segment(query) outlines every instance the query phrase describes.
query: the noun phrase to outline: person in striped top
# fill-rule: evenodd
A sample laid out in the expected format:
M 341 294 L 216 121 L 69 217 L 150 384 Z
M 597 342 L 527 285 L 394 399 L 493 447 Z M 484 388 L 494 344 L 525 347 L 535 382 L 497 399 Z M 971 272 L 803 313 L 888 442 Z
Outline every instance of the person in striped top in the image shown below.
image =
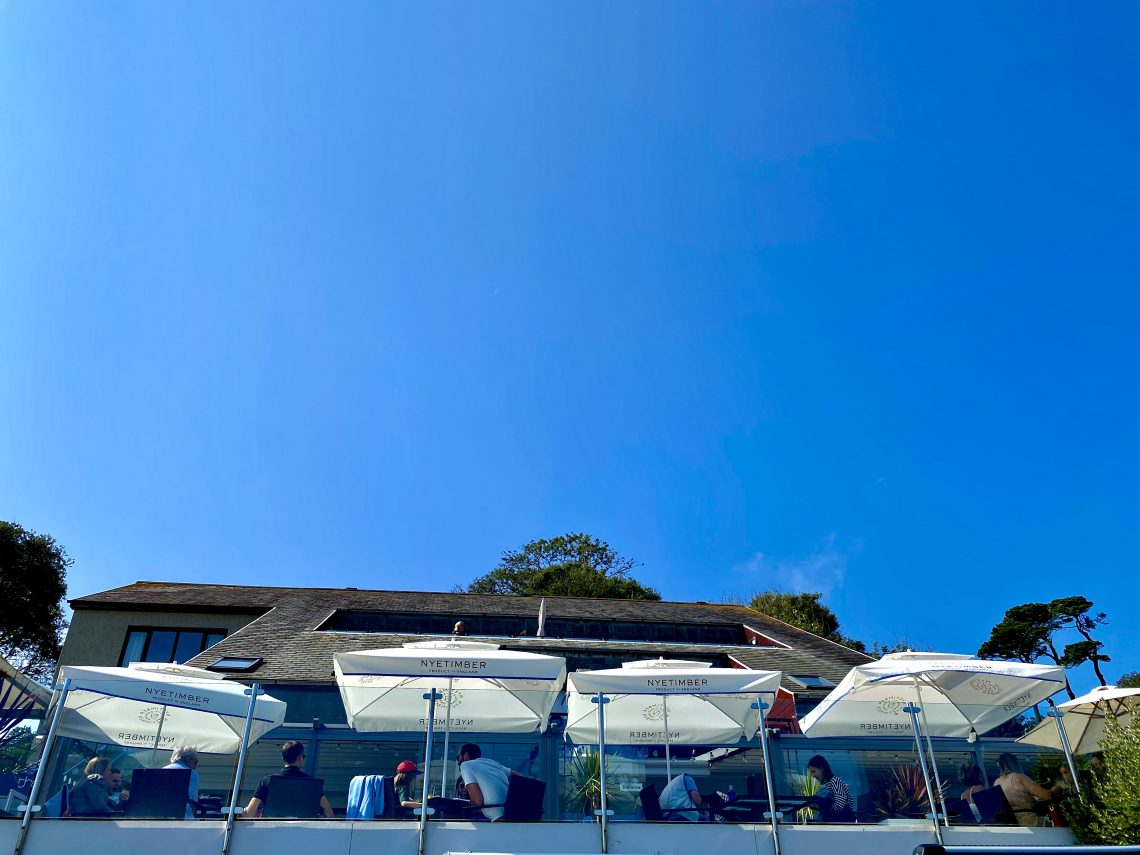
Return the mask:
M 848 788 L 843 779 L 834 774 L 827 760 L 821 755 L 815 755 L 808 760 L 807 773 L 821 784 L 821 788 L 816 794 L 823 822 L 851 822 L 855 821 L 854 801 Z

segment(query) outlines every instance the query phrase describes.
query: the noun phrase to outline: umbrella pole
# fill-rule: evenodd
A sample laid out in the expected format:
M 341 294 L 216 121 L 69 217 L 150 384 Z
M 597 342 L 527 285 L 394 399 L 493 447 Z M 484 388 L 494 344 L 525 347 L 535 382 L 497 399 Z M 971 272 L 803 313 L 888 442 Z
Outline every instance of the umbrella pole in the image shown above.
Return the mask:
M 426 835 L 426 824 L 430 809 L 428 805 L 431 755 L 434 732 L 434 713 L 436 701 L 443 697 L 433 688 L 422 696 L 428 703 L 427 728 L 425 750 L 425 771 L 422 792 L 421 807 L 419 811 L 419 832 L 418 851 L 419 855 L 423 855 L 425 849 Z
M 227 814 L 221 855 L 228 855 L 233 832 L 235 815 L 242 781 L 254 715 L 257 696 L 265 693 L 260 689 L 259 683 L 255 682 L 245 692 L 250 698 L 235 774 L 229 807 Z
M 448 689 L 446 701 L 445 724 L 445 735 L 443 751 L 443 763 L 441 787 L 441 796 L 447 797 L 448 791 L 449 747 L 453 678 L 448 678 Z
M 1079 798 L 1084 801 L 1083 793 L 1081 792 L 1080 781 L 1068 737 L 1062 722 L 1063 713 L 1057 708 L 1053 701 L 1049 698 L 1048 703 L 1050 707 L 1049 715 L 1054 718 L 1070 772 L 1072 776 L 1075 788 Z
M 924 732 L 934 776 L 938 799 L 942 809 L 942 819 L 944 824 L 949 827 L 948 813 L 946 809 L 942 783 L 940 779 L 936 758 L 921 696 L 920 688 L 916 678 L 915 685 L 917 698 Z
M 14 855 L 20 855 L 25 840 L 28 832 L 33 810 L 40 793 L 48 763 L 67 698 L 72 686 L 70 678 L 64 680 L 57 702 L 57 706 L 42 749 L 36 773 L 27 803 L 24 807 L 24 813 L 18 833 L 14 849 Z
M 154 745 L 151 756 L 151 766 L 154 767 L 157 765 L 157 753 L 160 741 L 162 730 L 167 712 L 168 708 L 164 705 L 161 712 Z
M 775 855 L 781 855 L 781 851 L 778 827 L 778 820 L 783 816 L 777 811 L 776 796 L 773 782 L 767 734 L 765 710 L 769 705 L 760 697 L 753 706 L 757 709 L 762 757 L 764 765 L 765 781 L 768 794 L 769 808 L 767 815 L 771 825 Z
M 935 836 L 938 844 L 943 846 L 943 840 L 938 817 L 938 812 L 932 792 L 932 788 L 924 750 L 922 746 L 918 715 L 919 708 L 912 703 L 902 709 L 911 715 L 915 738 L 921 769 L 926 787 L 928 799 L 931 807 L 931 815 L 933 819 Z
M 607 825 L 607 818 L 609 813 L 607 803 L 607 792 L 605 742 L 605 725 L 604 706 L 610 700 L 599 691 L 592 701 L 597 704 L 600 793 L 600 810 L 595 813 L 600 817 L 601 851 L 604 855 L 608 852 Z
M 663 720 L 665 732 L 665 752 L 667 779 L 667 783 L 672 780 L 671 769 L 670 740 L 668 721 L 667 702 L 667 696 L 662 695 L 663 709 Z

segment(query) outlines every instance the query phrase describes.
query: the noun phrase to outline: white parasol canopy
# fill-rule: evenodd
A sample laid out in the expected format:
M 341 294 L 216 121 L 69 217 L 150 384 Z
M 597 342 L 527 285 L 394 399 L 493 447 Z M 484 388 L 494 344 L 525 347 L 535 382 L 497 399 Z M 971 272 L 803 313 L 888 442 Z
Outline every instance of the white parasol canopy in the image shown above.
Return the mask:
M 1114 686 L 1101 686 L 1078 698 L 1056 705 L 1063 713 L 1061 719 L 1072 753 L 1083 754 L 1095 752 L 1104 736 L 1106 716 L 1114 716 L 1123 727 L 1127 725 L 1131 716 L 1130 704 L 1140 708 L 1140 688 L 1118 688 Z M 1064 749 L 1060 735 L 1054 722 L 1044 721 L 1018 739 L 1022 742 L 1049 748 Z
M 333 668 L 350 725 L 359 731 L 423 732 L 427 725 L 424 696 L 432 689 L 444 692 L 441 702 L 451 711 L 435 721 L 435 726 L 450 732 L 492 732 L 525 733 L 545 730 L 552 707 L 566 677 L 564 658 L 517 651 L 499 650 L 497 645 L 459 640 L 409 643 L 402 647 L 335 654 Z
M 907 652 L 886 655 L 879 661 L 855 667 L 821 703 L 799 722 L 806 736 L 892 735 L 913 735 L 911 718 L 904 709 L 913 702 L 922 708 L 924 732 L 931 736 L 968 738 L 971 732 L 983 733 L 1047 699 L 1065 686 L 1064 669 L 1060 666 L 981 660 L 957 654 Z
M 779 687 L 781 672 L 712 667 L 708 663 L 661 659 L 627 663 L 622 668 L 579 672 L 569 675 L 567 696 L 568 710 L 566 737 L 577 743 L 598 743 L 597 704 L 590 699 L 600 692 L 610 697 L 605 714 L 605 743 L 630 745 L 663 744 L 725 744 L 753 738 L 759 725 L 754 705 L 758 693 L 775 694 Z
M 180 745 L 194 745 L 203 753 L 232 753 L 240 749 L 250 702 L 246 687 L 212 672 L 183 665 L 152 663 L 133 663 L 126 668 L 63 666 L 60 679 L 72 681 L 59 726 L 59 734 L 77 739 L 135 747 L 167 749 Z M 251 743 L 285 721 L 286 703 L 266 695 L 258 695 L 250 736 Z

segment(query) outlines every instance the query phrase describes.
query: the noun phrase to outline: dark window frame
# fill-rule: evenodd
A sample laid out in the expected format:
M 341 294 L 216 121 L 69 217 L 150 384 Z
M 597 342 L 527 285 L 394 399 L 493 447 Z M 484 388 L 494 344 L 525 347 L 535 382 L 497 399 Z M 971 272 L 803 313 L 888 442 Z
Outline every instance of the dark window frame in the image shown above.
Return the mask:
M 138 632 L 146 633 L 146 637 L 138 661 L 146 663 L 154 632 L 175 632 L 175 637 L 171 650 L 171 656 L 177 651 L 180 633 L 201 633 L 203 646 L 196 656 L 213 646 L 205 644 L 211 635 L 221 635 L 223 641 L 229 633 L 223 628 L 211 628 L 182 626 L 128 625 L 123 640 L 117 662 L 121 668 L 131 664 L 123 661 L 129 645 L 132 634 Z M 167 664 L 176 664 L 172 658 Z

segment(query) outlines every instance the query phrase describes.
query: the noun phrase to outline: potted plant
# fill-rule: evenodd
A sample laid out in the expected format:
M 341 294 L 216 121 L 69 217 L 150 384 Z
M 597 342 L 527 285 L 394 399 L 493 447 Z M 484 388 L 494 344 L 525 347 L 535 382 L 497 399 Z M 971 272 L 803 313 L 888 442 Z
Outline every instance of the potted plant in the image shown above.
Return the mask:
M 886 818 L 894 818 L 924 816 L 930 811 L 925 781 L 919 769 L 909 764 L 901 764 L 883 772 L 871 786 L 872 803 L 876 812 Z
M 563 808 L 568 812 L 580 812 L 584 815 L 593 818 L 601 805 L 601 761 L 599 753 L 594 750 L 585 750 L 567 760 L 568 785 L 563 798 Z M 619 812 L 632 808 L 631 794 L 621 790 L 614 776 L 612 759 L 607 757 L 606 762 L 607 785 L 606 794 L 609 809 Z

